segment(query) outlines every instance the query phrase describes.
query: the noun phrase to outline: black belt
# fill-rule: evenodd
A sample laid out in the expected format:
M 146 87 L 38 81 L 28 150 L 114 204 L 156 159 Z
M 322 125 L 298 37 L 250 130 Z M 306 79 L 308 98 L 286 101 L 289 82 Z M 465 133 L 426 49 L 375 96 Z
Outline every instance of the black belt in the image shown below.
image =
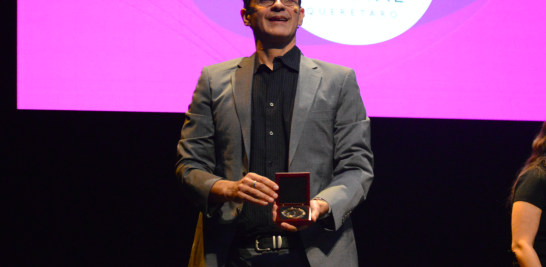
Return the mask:
M 259 235 L 259 236 L 247 238 L 244 238 L 240 244 L 240 247 L 249 248 L 254 248 L 257 252 L 272 251 L 283 249 L 293 248 L 298 247 L 301 242 L 298 237 L 294 236 L 270 235 Z

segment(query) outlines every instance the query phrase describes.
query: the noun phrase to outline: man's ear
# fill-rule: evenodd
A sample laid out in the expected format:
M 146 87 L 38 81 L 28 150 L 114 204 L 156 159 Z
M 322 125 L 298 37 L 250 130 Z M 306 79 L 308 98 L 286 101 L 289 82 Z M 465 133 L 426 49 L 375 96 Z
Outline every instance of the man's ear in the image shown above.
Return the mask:
M 251 26 L 250 18 L 250 14 L 248 13 L 246 9 L 242 8 L 240 14 L 241 12 L 241 16 L 246 27 L 247 26 Z

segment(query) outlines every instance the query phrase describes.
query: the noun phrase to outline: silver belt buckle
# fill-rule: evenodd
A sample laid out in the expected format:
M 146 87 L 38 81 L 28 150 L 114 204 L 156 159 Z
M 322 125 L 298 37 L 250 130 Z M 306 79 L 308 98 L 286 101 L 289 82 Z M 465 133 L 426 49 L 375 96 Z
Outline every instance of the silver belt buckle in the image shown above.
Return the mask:
M 256 251 L 261 252 L 270 251 L 273 249 L 280 249 L 282 245 L 282 238 L 279 234 L 279 236 L 271 236 L 273 241 L 273 248 L 269 248 L 261 249 L 259 246 L 259 239 L 266 236 L 257 236 L 255 242 L 255 247 Z

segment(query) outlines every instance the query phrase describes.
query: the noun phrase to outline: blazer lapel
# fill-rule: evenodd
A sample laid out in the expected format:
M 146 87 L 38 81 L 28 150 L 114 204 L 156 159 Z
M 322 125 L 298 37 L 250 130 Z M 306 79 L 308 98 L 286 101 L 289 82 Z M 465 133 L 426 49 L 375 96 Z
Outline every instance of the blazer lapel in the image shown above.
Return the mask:
M 291 165 L 302 133 L 302 131 L 310 109 L 314 100 L 315 95 L 319 86 L 322 74 L 318 67 L 311 59 L 307 58 L 302 55 L 301 57 L 297 88 L 292 119 L 289 149 L 289 166 Z
M 232 75 L 231 80 L 232 78 L 233 93 L 237 114 L 241 127 L 243 138 L 244 146 L 247 158 L 250 159 L 251 119 L 251 98 L 252 80 L 254 65 L 254 55 L 243 58 L 239 64 L 237 70 Z

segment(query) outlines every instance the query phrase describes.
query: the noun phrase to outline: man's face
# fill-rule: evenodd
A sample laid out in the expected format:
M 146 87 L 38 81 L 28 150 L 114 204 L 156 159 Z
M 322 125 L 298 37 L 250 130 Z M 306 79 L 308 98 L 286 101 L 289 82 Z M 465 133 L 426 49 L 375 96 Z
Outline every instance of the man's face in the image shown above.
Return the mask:
M 298 5 L 299 1 L 295 0 L 297 5 L 291 6 L 286 6 L 279 0 L 275 0 L 274 4 L 268 7 L 258 5 L 259 0 L 252 0 L 250 6 L 249 10 L 241 9 L 241 14 L 246 25 L 252 28 L 256 37 L 262 41 L 273 43 L 284 43 L 292 41 L 295 37 L 295 35 L 298 25 L 301 25 L 304 17 L 304 9 Z

